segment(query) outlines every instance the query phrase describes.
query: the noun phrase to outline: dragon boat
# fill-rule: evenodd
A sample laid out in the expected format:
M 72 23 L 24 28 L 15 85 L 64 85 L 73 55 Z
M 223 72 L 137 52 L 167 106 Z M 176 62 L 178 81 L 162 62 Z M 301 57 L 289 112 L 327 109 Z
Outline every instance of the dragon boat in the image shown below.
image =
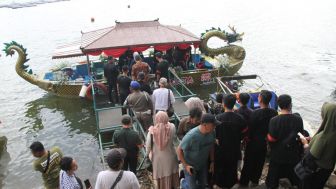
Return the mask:
M 155 51 L 167 52 L 178 49 L 194 49 L 194 53 L 191 53 L 190 63 L 195 64 L 200 60 L 200 57 L 204 57 L 209 68 L 205 69 L 191 69 L 185 70 L 175 69 L 176 73 L 186 85 L 202 85 L 216 82 L 213 78 L 224 76 L 232 76 L 242 67 L 245 56 L 245 51 L 242 46 L 230 44 L 236 41 L 242 40 L 242 34 L 237 33 L 233 26 L 229 28 L 234 32 L 230 33 L 214 28 L 208 30 L 199 37 L 180 26 L 163 25 L 157 20 L 151 21 L 125 22 L 116 22 L 115 26 L 87 32 L 83 32 L 80 40 L 57 48 L 51 59 L 60 59 L 83 56 L 87 58 L 82 61 L 74 63 L 65 67 L 55 70 L 49 71 L 40 75 L 33 74 L 32 70 L 28 68 L 27 50 L 20 44 L 16 42 L 5 43 L 5 50 L 6 55 L 13 55 L 16 50 L 18 57 L 15 68 L 18 75 L 32 84 L 37 86 L 46 91 L 62 97 L 86 97 L 92 100 L 91 91 L 93 87 L 100 89 L 99 91 L 106 94 L 107 90 L 103 75 L 104 62 L 96 58 L 102 54 L 116 58 L 121 61 L 123 55 L 127 52 L 140 52 L 144 54 L 151 49 Z M 217 37 L 227 42 L 227 45 L 219 48 L 210 48 L 207 43 L 211 37 Z M 155 67 L 155 61 L 153 56 L 144 57 L 144 61 Z M 97 80 L 94 85 L 87 86 L 91 79 Z M 196 54 L 197 48 L 203 54 Z M 96 60 L 90 60 L 93 56 Z

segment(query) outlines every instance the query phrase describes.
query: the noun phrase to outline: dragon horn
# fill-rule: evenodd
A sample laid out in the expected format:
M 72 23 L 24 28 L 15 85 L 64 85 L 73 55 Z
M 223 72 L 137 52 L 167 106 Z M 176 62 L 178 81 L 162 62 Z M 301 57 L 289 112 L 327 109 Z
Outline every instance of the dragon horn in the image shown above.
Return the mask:
M 231 25 L 227 26 L 235 33 L 237 33 L 235 28 L 233 27 L 235 26 L 229 26 Z

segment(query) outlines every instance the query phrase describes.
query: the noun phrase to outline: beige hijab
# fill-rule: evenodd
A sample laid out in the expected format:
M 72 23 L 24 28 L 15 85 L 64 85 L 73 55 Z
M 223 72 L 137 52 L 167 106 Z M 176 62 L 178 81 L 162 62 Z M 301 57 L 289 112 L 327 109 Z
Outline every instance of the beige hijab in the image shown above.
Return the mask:
M 159 111 L 155 116 L 155 125 L 150 127 L 149 130 L 150 134 L 153 134 L 153 140 L 155 144 L 159 146 L 160 150 L 164 150 L 167 145 L 172 133 L 171 132 L 171 127 L 169 122 L 169 118 L 166 112 L 162 111 Z

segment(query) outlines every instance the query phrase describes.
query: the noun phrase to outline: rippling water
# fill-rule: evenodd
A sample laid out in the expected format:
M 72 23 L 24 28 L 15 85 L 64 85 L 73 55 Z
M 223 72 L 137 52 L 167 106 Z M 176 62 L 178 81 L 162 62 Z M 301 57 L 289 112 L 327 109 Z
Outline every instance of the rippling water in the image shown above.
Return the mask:
M 260 74 L 279 94 L 284 93 L 292 94 L 294 101 L 294 109 L 298 112 L 316 128 L 320 122 L 320 108 L 323 101 L 336 101 L 336 38 L 334 34 L 336 30 L 336 1 L 330 0 L 317 1 L 313 0 L 276 0 L 272 1 L 264 0 L 245 1 L 241 0 L 193 1 L 149 1 L 123 0 L 107 1 L 74 0 L 19 9 L 0 8 L 0 44 L 14 40 L 24 45 L 28 50 L 30 65 L 35 73 L 39 73 L 51 67 L 57 62 L 61 62 L 66 60 L 52 61 L 51 54 L 55 47 L 80 37 L 80 32 L 102 27 L 113 25 L 115 20 L 123 21 L 148 20 L 159 18 L 162 24 L 180 24 L 194 33 L 199 34 L 212 26 L 224 28 L 229 24 L 234 24 L 239 32 L 244 31 L 245 35 L 242 44 L 248 53 L 241 74 Z M 38 88 L 26 82 L 15 73 L 14 66 L 16 58 L 8 58 L 2 53 L 0 60 L 1 80 L 0 97 L 0 119 L 2 123 L 0 129 L 0 135 L 5 135 L 8 139 L 8 151 L 1 160 L 0 180 L 4 188 L 41 188 L 41 175 L 32 170 L 32 163 L 33 159 L 28 148 L 32 141 L 40 140 L 48 147 L 56 145 L 60 146 L 64 153 L 75 157 L 79 163 L 78 175 L 82 178 L 89 178 L 93 181 L 96 174 L 101 168 L 99 157 L 94 114 L 90 103 L 85 101 L 64 99 L 47 94 Z M 35 1 L 8 1 L 0 0 L 0 5 L 24 2 L 37 2 Z M 95 23 L 90 22 L 90 17 L 95 17 Z

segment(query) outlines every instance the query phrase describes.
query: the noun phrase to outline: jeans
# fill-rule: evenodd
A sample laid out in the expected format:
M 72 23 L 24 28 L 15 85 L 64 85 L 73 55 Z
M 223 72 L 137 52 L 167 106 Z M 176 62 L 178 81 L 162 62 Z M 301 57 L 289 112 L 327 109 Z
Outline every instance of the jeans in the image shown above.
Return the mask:
M 198 170 L 194 170 L 194 172 L 192 176 L 185 170 L 184 169 L 185 178 L 184 182 L 181 183 L 182 189 L 204 189 L 206 185 L 207 181 L 207 177 L 208 171 L 206 166 Z

